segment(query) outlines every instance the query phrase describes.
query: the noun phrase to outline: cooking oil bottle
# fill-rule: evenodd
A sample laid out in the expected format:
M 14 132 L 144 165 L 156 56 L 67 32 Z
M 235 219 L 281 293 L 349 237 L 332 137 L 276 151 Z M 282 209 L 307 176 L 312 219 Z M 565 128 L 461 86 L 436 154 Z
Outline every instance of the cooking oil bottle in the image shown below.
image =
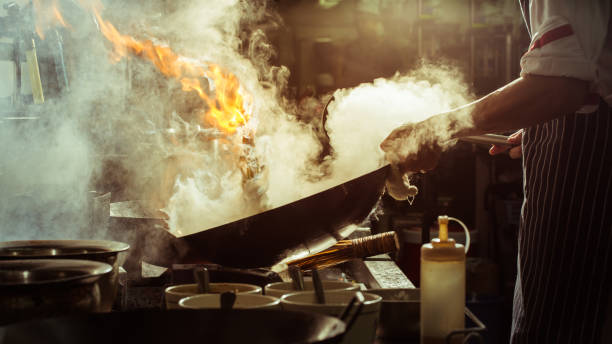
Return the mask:
M 420 293 L 421 297 L 420 314 L 421 344 L 440 343 L 446 343 L 446 338 L 452 331 L 464 329 L 465 295 L 465 261 L 466 253 L 469 248 L 469 232 L 463 223 L 457 219 L 446 216 L 438 216 L 439 236 L 430 242 L 423 245 L 421 251 Z M 456 243 L 453 239 L 448 237 L 448 220 L 454 220 L 460 223 L 466 232 L 466 246 Z M 464 338 L 460 335 L 453 335 L 450 343 L 461 343 Z

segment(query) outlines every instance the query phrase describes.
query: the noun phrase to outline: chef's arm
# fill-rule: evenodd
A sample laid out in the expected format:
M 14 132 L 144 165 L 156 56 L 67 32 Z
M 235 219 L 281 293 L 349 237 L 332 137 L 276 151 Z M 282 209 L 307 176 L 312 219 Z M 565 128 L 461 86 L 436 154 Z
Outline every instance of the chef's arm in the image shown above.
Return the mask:
M 562 115 L 573 113 L 583 105 L 588 93 L 589 82 L 573 78 L 552 76 L 526 75 L 517 79 L 503 87 L 472 103 L 452 111 L 429 118 L 434 122 L 438 116 L 448 116 L 452 138 L 457 138 L 494 132 L 507 131 L 523 128 L 546 122 Z
M 530 75 L 524 75 L 505 86 L 474 102 L 454 110 L 436 115 L 417 123 L 407 123 L 397 128 L 387 136 L 380 146 L 385 153 L 385 158 L 392 164 L 398 166 L 401 172 L 427 170 L 434 168 L 441 152 L 441 145 L 449 139 L 517 129 L 543 123 L 560 116 L 574 112 L 582 106 L 588 94 L 588 82 L 573 78 Z

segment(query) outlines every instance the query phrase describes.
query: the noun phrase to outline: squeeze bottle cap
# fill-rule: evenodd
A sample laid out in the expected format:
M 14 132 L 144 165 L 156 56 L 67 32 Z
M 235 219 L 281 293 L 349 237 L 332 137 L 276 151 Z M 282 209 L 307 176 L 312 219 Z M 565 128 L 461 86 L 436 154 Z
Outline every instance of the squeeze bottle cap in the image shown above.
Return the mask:
M 449 217 L 445 215 L 438 216 L 438 225 L 439 229 L 438 234 L 438 238 L 434 238 L 431 242 L 434 247 L 454 247 L 455 243 L 454 239 L 448 237 L 448 229 Z
M 463 228 L 466 235 L 465 252 L 469 251 L 470 243 L 470 235 L 469 231 L 467 227 L 463 222 L 456 218 L 445 215 L 438 216 L 438 223 L 439 227 L 438 238 L 432 239 L 432 245 L 435 247 L 439 247 L 454 246 L 455 244 L 454 239 L 448 237 L 448 224 L 450 220 L 455 221 L 460 224 Z

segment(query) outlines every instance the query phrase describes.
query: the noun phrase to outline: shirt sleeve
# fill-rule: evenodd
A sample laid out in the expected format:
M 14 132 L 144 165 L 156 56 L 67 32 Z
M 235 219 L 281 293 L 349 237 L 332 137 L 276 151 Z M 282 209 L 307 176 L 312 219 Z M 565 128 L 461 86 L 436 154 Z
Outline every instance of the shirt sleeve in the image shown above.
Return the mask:
M 597 81 L 597 63 L 606 39 L 610 7 L 609 1 L 601 0 L 591 0 L 587 1 L 575 0 L 531 0 L 530 5 L 530 20 L 532 36 L 530 47 L 521 59 L 521 75 L 530 74 L 549 76 L 563 76 L 576 78 L 588 81 Z

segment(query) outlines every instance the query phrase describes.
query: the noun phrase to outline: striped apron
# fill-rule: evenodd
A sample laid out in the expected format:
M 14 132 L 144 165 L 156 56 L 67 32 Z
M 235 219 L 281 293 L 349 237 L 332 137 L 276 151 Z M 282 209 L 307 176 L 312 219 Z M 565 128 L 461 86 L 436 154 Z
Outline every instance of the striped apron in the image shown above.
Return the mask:
M 525 130 L 523 136 L 524 199 L 519 234 L 518 274 L 515 290 L 511 343 L 593 343 L 598 341 L 602 334 L 602 327 L 608 308 L 608 298 L 612 285 L 612 218 L 612 199 L 608 196 L 612 188 L 612 114 L 608 105 L 601 100 L 599 110 L 590 114 L 571 114 Z
M 524 202 L 521 214 L 518 247 L 518 271 L 515 289 L 511 343 L 612 343 L 612 299 L 609 294 L 612 288 L 612 200 L 609 196 L 612 186 L 612 111 L 606 102 L 599 100 L 599 108 L 588 114 L 569 114 L 543 124 L 525 129 L 523 135 Z M 528 0 L 521 0 L 524 17 L 528 17 Z

